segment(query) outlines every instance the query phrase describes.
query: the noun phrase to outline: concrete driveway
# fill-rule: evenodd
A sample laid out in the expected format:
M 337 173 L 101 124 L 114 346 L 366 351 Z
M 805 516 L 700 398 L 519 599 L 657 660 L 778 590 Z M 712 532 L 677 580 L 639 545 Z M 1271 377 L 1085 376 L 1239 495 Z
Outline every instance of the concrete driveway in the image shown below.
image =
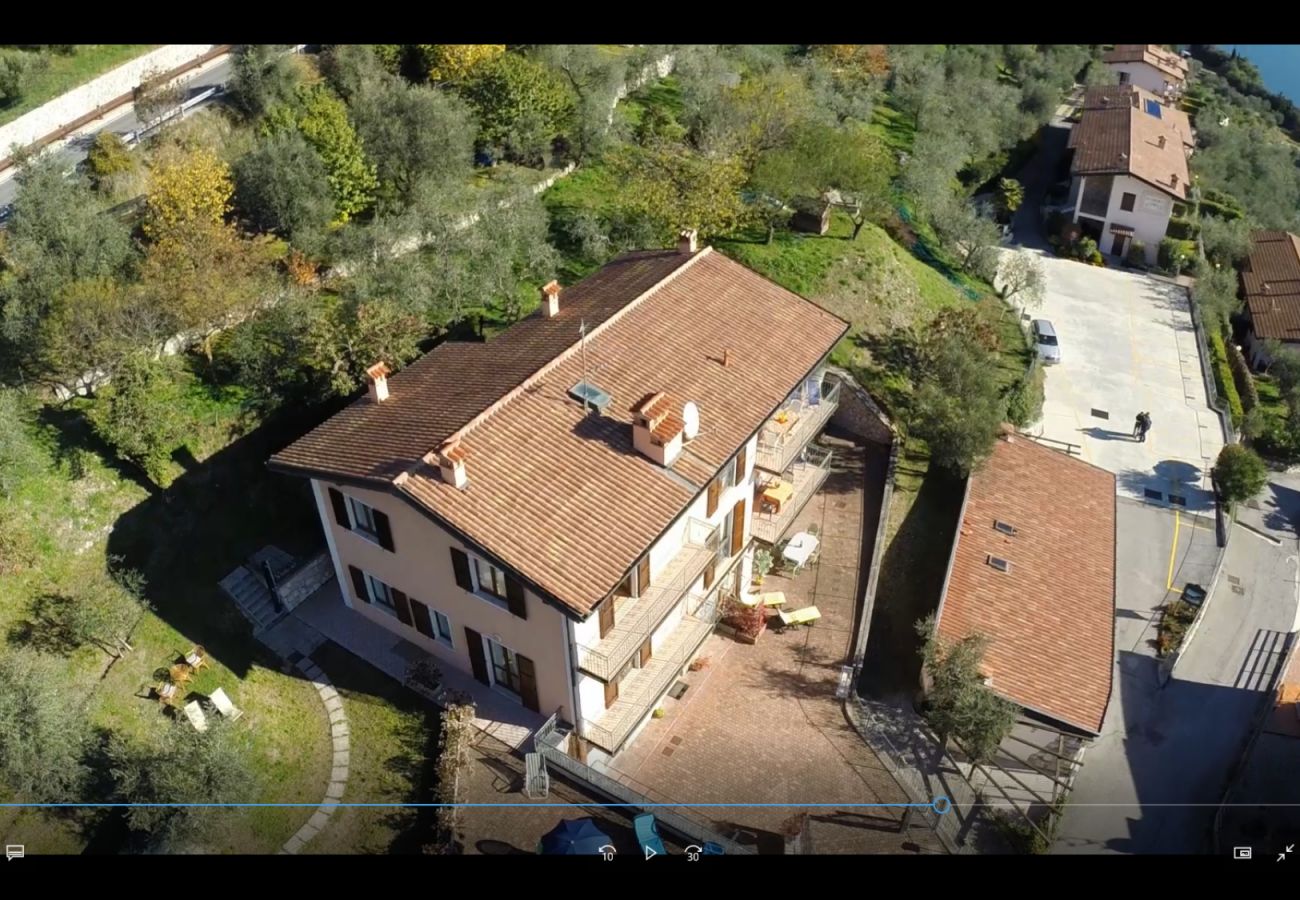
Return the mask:
M 1052 321 L 1058 334 L 1063 362 L 1048 368 L 1043 420 L 1030 431 L 1054 440 L 1080 445 L 1083 458 L 1116 474 L 1119 495 L 1168 503 L 1169 495 L 1184 498 L 1188 510 L 1202 512 L 1212 510 L 1209 471 L 1225 439 L 1220 421 L 1208 403 L 1185 290 L 1175 285 L 1140 273 L 1090 266 L 1044 254 L 1047 289 L 1044 304 L 1030 315 Z M 1148 410 L 1154 423 L 1145 443 L 1131 437 L 1136 414 Z M 1160 493 L 1158 499 L 1147 494 L 1148 489 Z

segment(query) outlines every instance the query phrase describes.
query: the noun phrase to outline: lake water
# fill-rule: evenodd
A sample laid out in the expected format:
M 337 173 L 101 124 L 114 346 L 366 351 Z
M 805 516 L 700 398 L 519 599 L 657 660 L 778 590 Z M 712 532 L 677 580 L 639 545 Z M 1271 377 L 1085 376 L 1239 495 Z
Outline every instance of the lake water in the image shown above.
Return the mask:
M 1246 58 L 1258 68 L 1267 87 L 1271 90 L 1282 94 L 1300 106 L 1300 44 L 1294 45 L 1221 45 L 1229 51 L 1235 46 L 1238 53 Z

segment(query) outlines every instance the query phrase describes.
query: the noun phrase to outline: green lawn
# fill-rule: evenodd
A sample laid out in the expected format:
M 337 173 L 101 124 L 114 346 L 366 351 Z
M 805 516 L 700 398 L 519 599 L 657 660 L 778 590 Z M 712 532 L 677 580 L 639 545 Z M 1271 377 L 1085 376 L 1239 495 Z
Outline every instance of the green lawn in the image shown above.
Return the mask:
M 159 45 L 78 45 L 73 53 L 66 56 L 54 53 L 43 54 L 47 64 L 30 75 L 27 88 L 21 98 L 15 103 L 0 107 L 0 126 L 5 124 L 57 97 L 128 61 L 144 54 Z
M 910 116 L 897 109 L 893 102 L 892 95 L 885 94 L 872 110 L 872 121 L 868 129 L 884 140 L 892 150 L 910 152 L 915 138 L 915 123 Z

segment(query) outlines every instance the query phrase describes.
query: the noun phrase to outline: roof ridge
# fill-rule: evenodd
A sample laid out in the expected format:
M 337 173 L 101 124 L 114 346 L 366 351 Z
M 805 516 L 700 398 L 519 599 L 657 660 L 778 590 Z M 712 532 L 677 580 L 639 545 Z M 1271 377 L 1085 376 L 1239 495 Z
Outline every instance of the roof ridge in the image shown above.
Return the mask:
M 691 267 L 699 260 L 712 253 L 712 247 L 704 247 L 640 294 L 632 299 L 577 341 L 563 349 L 520 383 L 503 395 L 442 441 L 443 445 L 463 439 L 472 430 L 526 391 L 551 371 L 580 351 L 585 339 L 587 342 L 602 333 L 653 294 Z M 416 464 L 390 479 L 395 484 L 399 484 L 420 464 Z

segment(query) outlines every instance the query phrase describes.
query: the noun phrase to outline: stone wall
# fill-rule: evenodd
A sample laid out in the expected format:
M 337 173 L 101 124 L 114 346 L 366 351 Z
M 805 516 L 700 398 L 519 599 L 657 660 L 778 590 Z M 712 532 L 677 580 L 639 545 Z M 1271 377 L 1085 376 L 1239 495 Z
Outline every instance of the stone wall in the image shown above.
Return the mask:
M 0 156 L 6 156 L 13 145 L 25 147 L 56 131 L 115 98 L 132 91 L 139 85 L 144 75 L 153 71 L 165 72 L 188 63 L 213 49 L 214 45 L 165 45 L 132 60 L 50 101 L 0 128 Z
M 334 571 L 329 553 L 322 551 L 281 581 L 277 587 L 277 594 L 286 611 L 294 608 L 334 576 Z
M 888 445 L 894 441 L 894 428 L 871 396 L 847 371 L 832 366 L 828 373 L 841 383 L 838 407 L 830 420 L 833 425 L 873 442 Z

